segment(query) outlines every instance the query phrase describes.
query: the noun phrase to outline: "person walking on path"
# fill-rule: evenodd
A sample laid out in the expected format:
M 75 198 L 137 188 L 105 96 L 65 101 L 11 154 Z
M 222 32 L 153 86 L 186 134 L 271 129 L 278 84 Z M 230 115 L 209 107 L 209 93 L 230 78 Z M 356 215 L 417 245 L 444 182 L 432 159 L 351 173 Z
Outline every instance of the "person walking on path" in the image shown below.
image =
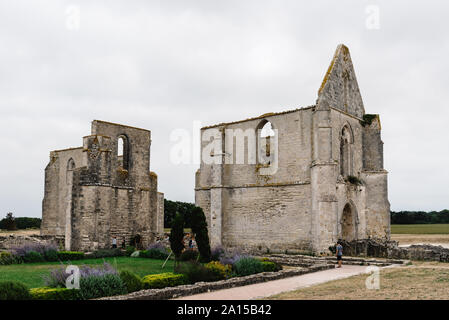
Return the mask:
M 112 248 L 117 248 L 117 240 L 115 236 L 114 236 L 112 240 Z
M 338 265 L 337 268 L 341 268 L 342 266 L 342 260 L 343 248 L 339 241 L 338 243 L 337 241 L 336 249 L 336 253 Z

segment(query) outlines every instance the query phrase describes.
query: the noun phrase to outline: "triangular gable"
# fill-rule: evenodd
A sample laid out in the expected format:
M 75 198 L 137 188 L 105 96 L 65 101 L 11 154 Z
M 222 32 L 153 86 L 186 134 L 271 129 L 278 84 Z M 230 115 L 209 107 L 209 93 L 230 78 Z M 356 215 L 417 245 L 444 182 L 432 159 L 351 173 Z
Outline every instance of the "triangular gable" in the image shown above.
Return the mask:
M 345 45 L 340 44 L 337 48 L 333 58 L 319 90 L 317 103 L 318 107 L 323 106 L 323 107 L 327 106 L 336 108 L 358 117 L 362 118 L 365 113 L 362 98 L 359 89 L 349 50 Z

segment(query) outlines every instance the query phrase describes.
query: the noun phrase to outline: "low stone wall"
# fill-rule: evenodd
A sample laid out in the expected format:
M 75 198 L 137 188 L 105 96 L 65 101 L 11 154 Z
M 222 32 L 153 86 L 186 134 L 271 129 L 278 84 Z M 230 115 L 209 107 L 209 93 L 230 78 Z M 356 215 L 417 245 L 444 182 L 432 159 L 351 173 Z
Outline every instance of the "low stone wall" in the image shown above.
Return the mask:
M 33 235 L 29 236 L 21 235 L 10 235 L 6 236 L 0 236 L 0 250 L 9 250 L 21 246 L 28 244 L 54 244 L 59 245 L 60 243 L 64 244 L 64 238 L 57 238 L 53 236 L 47 236 Z
M 102 298 L 98 300 L 156 300 L 171 299 L 179 297 L 186 296 L 224 289 L 242 286 L 290 277 L 333 268 L 335 267 L 332 265 L 323 264 L 321 265 L 314 266 L 307 268 L 300 268 L 284 270 L 277 272 L 265 272 L 243 277 L 239 277 L 213 282 L 200 282 L 190 285 L 185 285 L 160 289 L 153 289 L 143 290 L 125 295 Z
M 365 240 L 341 241 L 343 248 L 343 252 L 344 256 L 357 256 L 376 257 L 394 259 L 421 260 L 447 262 L 449 262 L 449 249 L 440 246 L 426 245 L 412 245 L 409 247 L 399 247 L 397 241 L 391 241 L 375 239 L 363 239 Z M 335 247 L 330 247 L 331 251 L 335 251 Z
M 284 254 L 273 254 L 268 256 L 270 260 L 286 266 L 291 266 L 308 267 L 314 265 L 326 264 L 331 265 L 335 265 L 337 261 L 335 256 L 326 256 L 324 257 L 316 256 L 294 255 Z M 392 264 L 403 264 L 405 260 L 391 259 L 381 259 L 369 258 L 353 257 L 349 257 L 345 255 L 342 262 L 346 265 L 370 265 L 382 267 L 384 266 L 388 266 Z

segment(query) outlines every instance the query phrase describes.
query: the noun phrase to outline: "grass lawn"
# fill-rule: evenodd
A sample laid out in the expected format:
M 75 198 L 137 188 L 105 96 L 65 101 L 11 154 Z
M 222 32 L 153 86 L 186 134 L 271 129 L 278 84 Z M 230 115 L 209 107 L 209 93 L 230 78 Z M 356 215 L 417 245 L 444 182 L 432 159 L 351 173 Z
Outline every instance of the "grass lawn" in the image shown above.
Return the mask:
M 449 299 L 449 264 L 436 262 L 413 262 L 413 266 L 384 269 L 380 273 L 380 289 L 376 290 L 372 289 L 367 289 L 365 283 L 368 275 L 358 275 L 345 279 L 337 280 L 294 291 L 283 293 L 270 297 L 270 299 L 289 300 L 313 300 L 318 299 L 331 300 L 426 300 Z
M 91 259 L 77 260 L 70 263 L 74 265 L 102 265 L 104 261 L 109 263 L 120 271 L 125 269 L 133 272 L 141 276 L 152 274 L 167 272 L 173 272 L 174 260 L 169 260 L 166 264 L 163 270 L 161 267 L 165 260 L 159 260 L 144 258 L 114 257 L 112 258 Z M 14 265 L 0 266 L 0 281 L 7 280 L 12 280 L 21 281 L 30 288 L 39 287 L 44 286 L 43 276 L 49 274 L 50 270 L 59 266 L 60 262 L 45 262 L 41 263 L 15 264 Z
M 416 224 L 406 225 L 392 224 L 391 227 L 391 233 L 394 234 L 449 234 L 449 224 Z

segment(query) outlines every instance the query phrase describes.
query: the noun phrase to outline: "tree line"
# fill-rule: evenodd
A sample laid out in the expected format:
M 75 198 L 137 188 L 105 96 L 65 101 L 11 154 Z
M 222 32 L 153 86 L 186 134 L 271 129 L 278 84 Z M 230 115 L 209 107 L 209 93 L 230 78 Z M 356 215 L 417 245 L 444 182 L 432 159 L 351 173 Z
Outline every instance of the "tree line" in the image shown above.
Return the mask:
M 15 217 L 14 218 L 13 213 L 10 212 L 6 214 L 6 217 L 0 220 L 0 229 L 7 230 L 27 229 L 32 228 L 40 228 L 41 222 L 41 218 L 21 217 Z
M 391 224 L 449 224 L 449 210 L 446 209 L 441 211 L 432 211 L 428 212 L 424 211 L 401 211 L 397 212 L 391 211 Z
M 424 211 L 391 211 L 391 224 L 449 224 L 449 210 L 446 209 L 441 211 L 432 211 L 428 212 Z M 177 212 L 182 216 L 185 228 L 191 228 L 192 224 L 192 213 L 196 207 L 193 203 L 190 203 L 178 201 L 171 201 L 164 198 L 164 228 L 171 228 L 172 224 Z M 40 228 L 41 222 L 41 218 L 23 217 L 14 217 L 11 212 L 7 213 L 6 217 L 0 220 L 0 229 L 7 230 L 25 229 L 34 228 Z

